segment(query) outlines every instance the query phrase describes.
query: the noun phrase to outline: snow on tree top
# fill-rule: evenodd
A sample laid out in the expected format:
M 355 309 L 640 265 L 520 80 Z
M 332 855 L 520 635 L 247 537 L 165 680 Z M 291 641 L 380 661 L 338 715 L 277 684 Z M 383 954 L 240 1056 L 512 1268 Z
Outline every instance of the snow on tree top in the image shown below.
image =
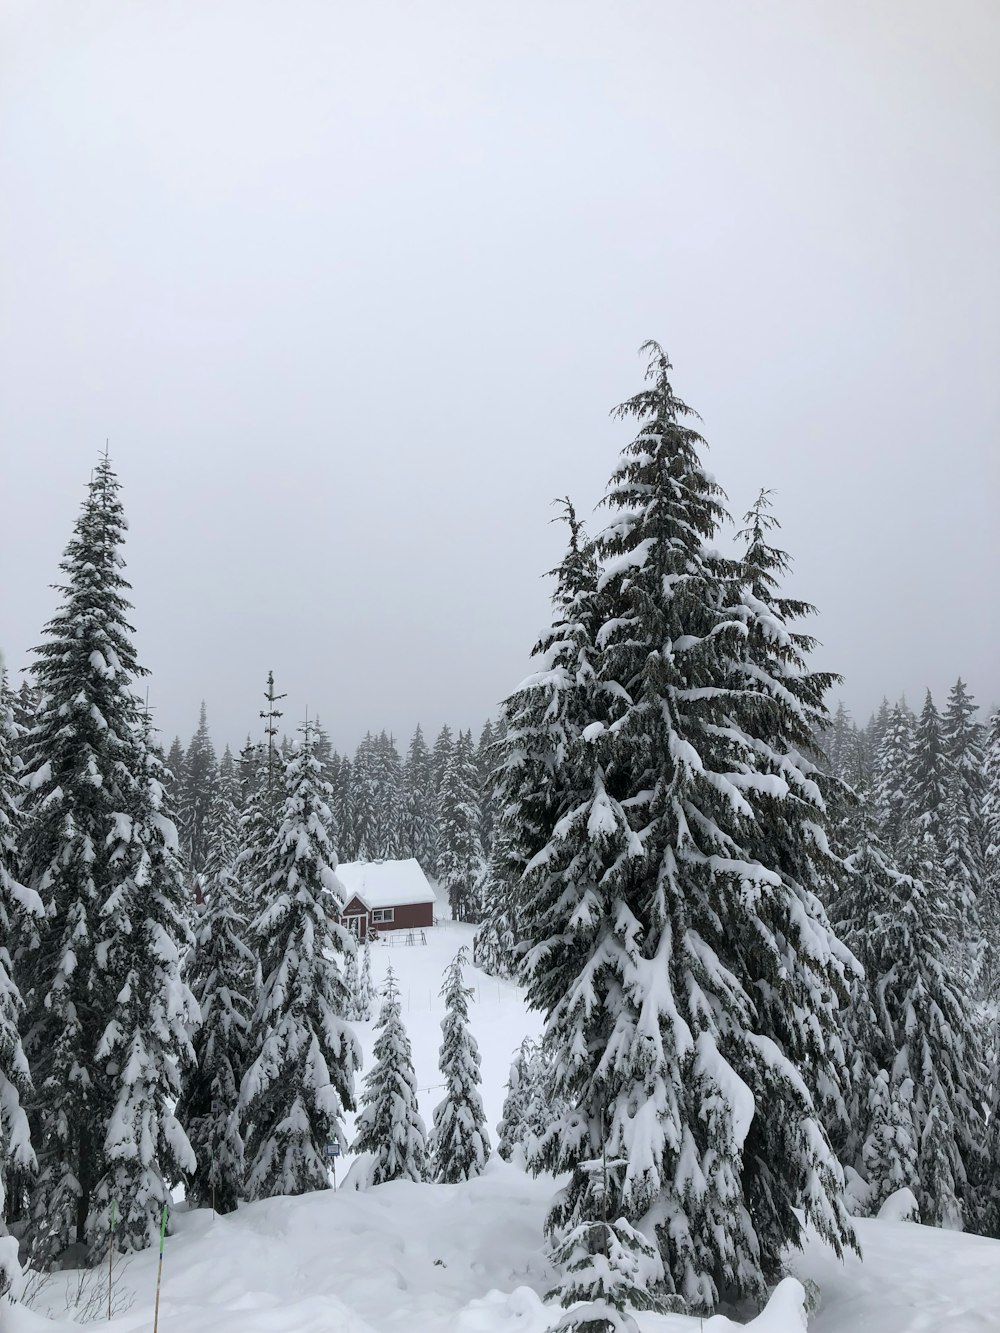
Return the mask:
M 416 859 L 410 858 L 401 860 L 383 860 L 342 863 L 337 866 L 336 875 L 344 891 L 343 902 L 349 902 L 352 897 L 357 897 L 369 908 L 435 903 L 435 895 Z

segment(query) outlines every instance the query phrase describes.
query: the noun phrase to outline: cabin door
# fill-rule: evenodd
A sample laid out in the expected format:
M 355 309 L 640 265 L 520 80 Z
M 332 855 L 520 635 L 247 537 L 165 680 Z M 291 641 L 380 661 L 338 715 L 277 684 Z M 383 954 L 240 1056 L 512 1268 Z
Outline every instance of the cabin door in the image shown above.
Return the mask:
M 366 935 L 367 917 L 359 914 L 357 915 L 349 915 L 344 918 L 349 929 L 356 939 L 363 940 Z

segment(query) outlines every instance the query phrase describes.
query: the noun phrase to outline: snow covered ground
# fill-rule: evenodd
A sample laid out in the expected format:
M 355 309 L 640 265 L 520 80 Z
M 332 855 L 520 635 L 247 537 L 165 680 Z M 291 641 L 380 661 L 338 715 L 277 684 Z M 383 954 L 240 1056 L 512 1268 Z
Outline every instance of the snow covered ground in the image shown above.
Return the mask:
M 494 1159 L 486 1176 L 463 1185 L 437 1186 L 398 1182 L 364 1193 L 343 1185 L 351 1162 L 339 1163 L 340 1191 L 260 1203 L 227 1217 L 179 1210 L 166 1249 L 159 1327 L 162 1333 L 531 1333 L 543 1333 L 558 1314 L 541 1303 L 552 1276 L 542 1254 L 541 1225 L 554 1185 Z M 1000 1329 L 1000 1243 L 901 1223 L 865 1221 L 858 1224 L 866 1259 L 839 1264 L 818 1241 L 791 1263 L 797 1276 L 820 1286 L 819 1306 L 808 1322 L 813 1333 L 976 1333 Z M 438 1097 L 437 1054 L 443 1005 L 437 994 L 443 969 L 461 943 L 471 944 L 471 929 L 447 922 L 427 932 L 427 946 L 379 945 L 373 949 L 373 975 L 380 982 L 390 961 L 400 980 L 403 1015 L 412 1039 L 422 1112 L 428 1124 Z M 499 1119 L 509 1062 L 522 1036 L 538 1034 L 538 1017 L 526 1012 L 517 987 L 484 976 L 470 966 L 466 980 L 476 988 L 470 1014 L 483 1059 L 484 1100 L 491 1129 Z M 157 1255 L 148 1251 L 129 1260 L 116 1287 L 115 1304 L 133 1303 L 109 1323 L 106 1318 L 106 1271 L 89 1279 L 103 1324 L 120 1333 L 151 1329 Z M 77 1326 L 67 1320 L 67 1295 L 74 1302 L 80 1276 L 59 1274 L 35 1298 L 35 1311 L 0 1309 L 0 1333 L 50 1333 Z M 753 1326 L 753 1333 L 802 1333 L 797 1286 L 789 1281 Z M 736 1327 L 728 1320 L 641 1316 L 636 1320 L 643 1333 L 724 1333 Z M 358 1027 L 367 1060 L 373 1043 L 372 1023 Z

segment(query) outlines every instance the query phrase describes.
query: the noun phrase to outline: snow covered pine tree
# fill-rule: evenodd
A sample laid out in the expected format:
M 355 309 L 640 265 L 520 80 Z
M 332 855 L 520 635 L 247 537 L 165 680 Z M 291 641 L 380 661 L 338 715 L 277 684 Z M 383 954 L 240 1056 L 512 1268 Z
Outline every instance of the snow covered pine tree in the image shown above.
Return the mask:
M 448 899 L 454 920 L 477 923 L 481 918 L 481 903 L 477 900 L 476 889 L 482 882 L 483 858 L 480 836 L 481 815 L 479 803 L 478 778 L 470 732 L 460 731 L 443 776 L 438 809 L 438 877 Z
M 368 1185 L 377 1185 L 391 1180 L 404 1179 L 420 1182 L 428 1179 L 427 1135 L 417 1106 L 417 1085 L 410 1042 L 403 1024 L 395 975 L 390 965 L 387 972 L 383 1001 L 377 1023 L 373 1065 L 366 1078 L 352 1152 L 373 1154 Z
M 115 1197 L 121 1222 L 115 1240 L 123 1250 L 148 1244 L 155 1237 L 170 1182 L 194 1164 L 189 1146 L 170 1109 L 178 1090 L 178 1070 L 192 1054 L 186 1030 L 195 1013 L 192 999 L 178 977 L 179 946 L 187 943 L 174 826 L 163 808 L 162 769 L 132 685 L 143 672 L 135 658 L 121 551 L 126 526 L 114 473 L 106 454 L 98 463 L 61 567 L 66 577 L 62 605 L 48 625 L 34 671 L 41 695 L 27 753 L 23 873 L 46 907 L 40 946 L 25 958 L 23 991 L 29 1014 L 27 1053 L 35 1084 L 36 1147 L 40 1171 L 33 1199 L 32 1247 L 39 1260 L 51 1259 L 73 1241 L 87 1244 L 93 1256 L 107 1245 L 109 1201 Z
M 185 975 L 201 1011 L 202 1023 L 193 1040 L 195 1060 L 176 1110 L 195 1152 L 196 1169 L 188 1175 L 186 1196 L 196 1206 L 210 1206 L 221 1215 L 233 1211 L 244 1196 L 244 1149 L 240 1130 L 238 1096 L 246 1061 L 249 1021 L 254 1008 L 255 958 L 246 944 L 247 924 L 239 906 L 243 897 L 233 872 L 238 850 L 238 818 L 228 785 L 220 781 L 211 806 L 204 878 L 205 907 L 195 924 L 195 944 L 187 959 Z
M 20 1272 L 17 1242 L 6 1235 L 5 1220 L 9 1210 L 17 1217 L 23 1213 L 25 1191 L 37 1164 L 31 1147 L 25 1101 L 31 1086 L 27 1061 L 23 1052 L 19 1028 L 24 1006 L 12 974 L 11 949 L 13 941 L 24 941 L 43 909 L 38 894 L 22 886 L 17 878 L 18 836 L 20 827 L 19 792 L 14 763 L 15 728 L 13 706 L 5 669 L 0 666 L 0 1299 L 14 1286 Z
M 254 872 L 260 877 L 260 911 L 251 928 L 250 943 L 260 957 L 263 984 L 249 1032 L 249 1065 L 242 1083 L 240 1101 L 247 1165 L 247 1193 L 253 1199 L 302 1193 L 329 1187 L 325 1145 L 335 1142 L 347 1150 L 342 1114 L 354 1109 L 354 1076 L 360 1065 L 360 1051 L 353 1032 L 343 1017 L 348 1001 L 340 960 L 355 949 L 348 930 L 330 920 L 330 909 L 337 906 L 336 856 L 329 837 L 329 787 L 322 780 L 311 727 L 304 725 L 301 747 L 284 766 L 284 800 L 278 832 Z
M 577 793 L 568 791 L 566 759 L 591 717 L 588 694 L 593 685 L 594 596 L 597 585 L 597 567 L 592 546 L 569 498 L 562 499 L 560 516 L 569 528 L 569 546 L 559 566 L 551 572 L 555 578 L 553 627 L 533 649 L 537 669 L 502 706 L 492 785 L 496 816 L 491 853 L 481 885 L 484 919 L 474 941 L 475 962 L 492 975 L 515 976 L 519 958 L 518 899 L 526 866 L 543 850 L 559 818 L 578 806 Z
M 441 993 L 446 1002 L 446 1015 L 442 1022 L 443 1041 L 440 1049 L 439 1066 L 445 1082 L 445 1096 L 434 1110 L 431 1146 L 434 1179 L 446 1183 L 455 1183 L 481 1174 L 490 1155 L 490 1144 L 479 1087 L 481 1080 L 479 1050 L 469 1026 L 468 999 L 473 990 L 464 986 L 463 967 L 467 959 L 466 950 L 462 947 L 446 970 Z
M 188 747 L 179 781 L 178 826 L 183 848 L 189 869 L 199 875 L 204 868 L 210 831 L 209 815 L 218 779 L 218 766 L 208 727 L 206 706 L 203 700 L 200 708 L 199 725 Z
M 572 1173 L 547 1222 L 556 1255 L 599 1244 L 621 1257 L 621 1283 L 656 1282 L 646 1238 L 656 1237 L 665 1291 L 697 1310 L 711 1309 L 723 1295 L 763 1299 L 788 1247 L 802 1240 L 796 1206 L 837 1252 L 856 1242 L 842 1198 L 843 1178 L 810 1090 L 822 1085 L 832 1098 L 842 1079 L 837 1030 L 849 963 L 813 890 L 826 854 L 821 791 L 796 743 L 822 710 L 822 680 L 805 677 L 789 691 L 781 674 L 802 672 L 805 644 L 787 629 L 777 601 L 754 590 L 762 570 L 718 556 L 706 547 L 725 517 L 719 489 L 698 460 L 701 438 L 683 422 L 691 411 L 674 396 L 664 352 L 650 343 L 649 387 L 618 409 L 641 422 L 614 475 L 605 501 L 615 514 L 597 545 L 605 565 L 595 595 L 596 633 L 579 637 L 596 670 L 577 696 L 587 707 L 553 769 L 551 803 L 560 816 L 543 848 L 528 865 L 518 896 L 519 923 L 530 945 L 525 964 L 529 999 L 545 1016 L 545 1040 L 554 1057 L 553 1089 L 570 1107 L 542 1138 L 535 1167 Z M 616 1240 L 593 1228 L 607 1218 L 624 1222 Z M 805 1050 L 816 1063 L 806 1080 L 794 1063 Z

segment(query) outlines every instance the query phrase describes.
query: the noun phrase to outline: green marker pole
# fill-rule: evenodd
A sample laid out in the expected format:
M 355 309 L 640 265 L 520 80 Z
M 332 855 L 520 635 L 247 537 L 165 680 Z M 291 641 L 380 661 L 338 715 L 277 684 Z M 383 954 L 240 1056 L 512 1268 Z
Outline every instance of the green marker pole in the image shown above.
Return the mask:
M 109 1269 L 108 1312 L 109 1321 L 112 1317 L 112 1273 L 114 1242 L 114 1236 L 116 1225 L 116 1202 L 112 1198 L 110 1212 Z
M 159 1260 L 158 1265 L 154 1312 L 154 1333 L 158 1333 L 158 1315 L 163 1264 L 164 1244 L 165 1231 L 167 1223 L 168 1213 L 167 1205 L 164 1204 L 161 1219 Z

